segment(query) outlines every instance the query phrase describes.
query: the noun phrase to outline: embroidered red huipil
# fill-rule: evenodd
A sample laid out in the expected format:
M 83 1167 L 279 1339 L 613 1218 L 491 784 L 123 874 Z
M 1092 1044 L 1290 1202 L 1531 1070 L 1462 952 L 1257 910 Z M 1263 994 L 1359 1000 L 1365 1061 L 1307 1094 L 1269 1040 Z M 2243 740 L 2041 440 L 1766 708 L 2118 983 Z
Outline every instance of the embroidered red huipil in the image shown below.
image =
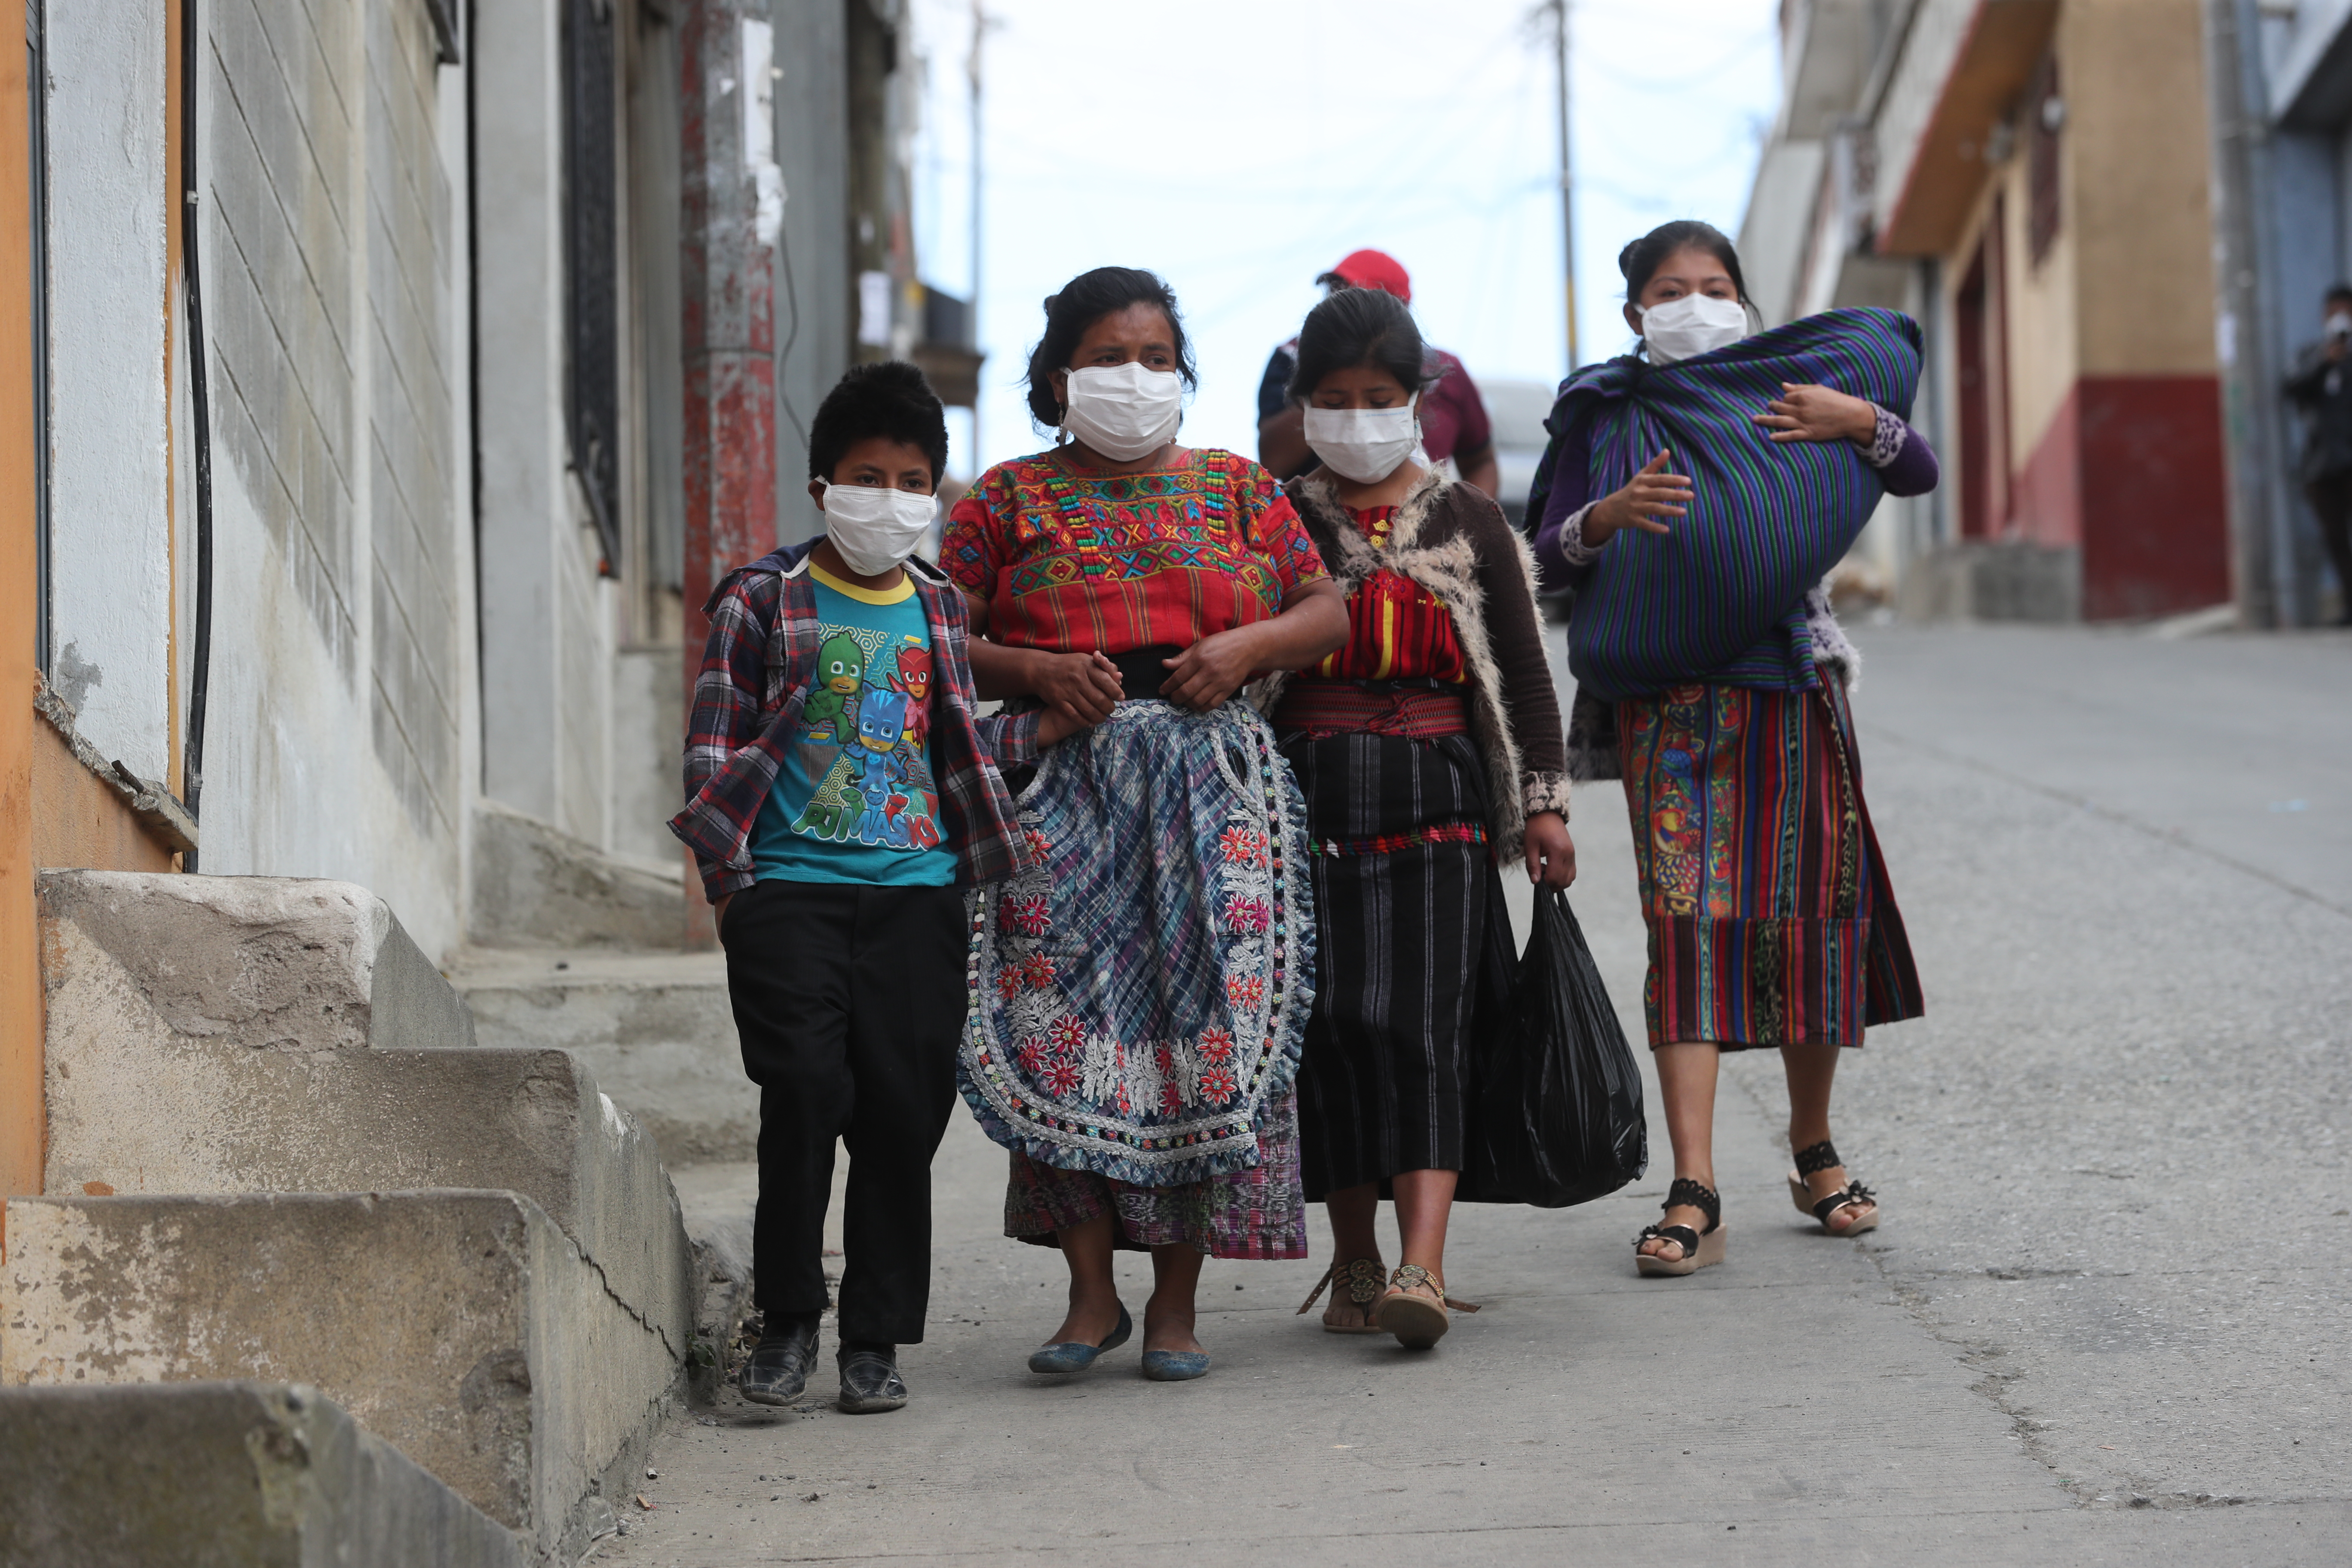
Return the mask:
M 1468 670 L 1451 613 L 1433 594 L 1400 573 L 1384 566 L 1370 574 L 1349 597 L 1349 640 L 1311 670 L 1312 675 L 1342 679 L 1428 679 L 1454 683 L 1466 682 Z M 1377 550 L 1385 551 L 1397 508 L 1349 509 L 1349 517 Z
M 1187 451 L 1170 467 L 1117 478 L 1073 472 L 1053 451 L 1002 463 L 987 471 L 950 513 L 939 564 L 954 583 L 989 605 L 987 637 L 1001 645 L 1114 655 L 1156 645 L 1188 646 L 1214 632 L 1273 617 L 1299 587 L 1328 575 L 1287 498 L 1259 465 L 1224 450 Z

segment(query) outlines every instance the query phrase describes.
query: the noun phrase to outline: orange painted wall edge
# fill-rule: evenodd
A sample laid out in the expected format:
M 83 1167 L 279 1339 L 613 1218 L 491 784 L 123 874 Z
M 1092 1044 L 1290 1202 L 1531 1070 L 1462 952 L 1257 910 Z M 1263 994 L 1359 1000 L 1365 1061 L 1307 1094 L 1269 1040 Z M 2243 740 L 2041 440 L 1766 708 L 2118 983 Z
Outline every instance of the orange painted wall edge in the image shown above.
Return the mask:
M 43 1016 L 32 847 L 32 772 L 36 621 L 38 613 L 30 257 L 29 102 L 23 6 L 0 5 L 0 1197 L 40 1192 L 45 1154 Z

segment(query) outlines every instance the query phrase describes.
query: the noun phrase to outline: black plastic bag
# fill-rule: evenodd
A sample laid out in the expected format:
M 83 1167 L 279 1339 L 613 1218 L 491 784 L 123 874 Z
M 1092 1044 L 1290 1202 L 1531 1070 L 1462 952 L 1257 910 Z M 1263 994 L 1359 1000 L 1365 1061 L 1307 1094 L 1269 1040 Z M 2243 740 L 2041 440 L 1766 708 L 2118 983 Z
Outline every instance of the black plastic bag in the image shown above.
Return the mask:
M 1643 1089 L 1635 1061 L 1564 892 L 1537 889 L 1533 931 L 1501 1018 L 1478 1065 L 1464 1198 L 1554 1208 L 1584 1203 L 1616 1191 L 1643 1175 L 1648 1163 Z

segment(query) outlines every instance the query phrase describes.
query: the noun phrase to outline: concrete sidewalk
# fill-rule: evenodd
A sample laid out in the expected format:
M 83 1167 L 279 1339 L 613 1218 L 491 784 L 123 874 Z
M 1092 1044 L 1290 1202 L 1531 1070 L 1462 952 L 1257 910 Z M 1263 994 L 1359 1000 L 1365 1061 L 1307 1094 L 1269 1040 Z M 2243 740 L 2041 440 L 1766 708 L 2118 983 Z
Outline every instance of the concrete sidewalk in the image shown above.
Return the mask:
M 1032 1377 L 1022 1361 L 1060 1318 L 1058 1258 L 1000 1237 L 1003 1156 L 960 1117 L 936 1165 L 938 1259 L 930 1339 L 902 1355 L 916 1402 L 886 1418 L 835 1415 L 829 1357 L 796 1411 L 726 1404 L 672 1430 L 602 1565 L 845 1560 L 1485 1563 L 1684 1555 L 1712 1563 L 2335 1563 L 2352 1559 L 2345 1244 L 2352 1238 L 2341 1108 L 2352 1085 L 2352 858 L 2347 837 L 2352 642 L 2142 639 L 1980 630 L 1874 635 L 1860 700 L 1873 808 L 1927 983 L 1930 1015 L 1847 1057 L 1837 1115 L 1842 1149 L 1886 1199 L 1886 1225 L 1857 1244 L 1815 1236 L 1786 1200 L 1778 1061 L 1758 1054 L 1728 1059 L 1717 1136 L 1730 1261 L 1685 1280 L 1638 1280 L 1626 1241 L 1654 1215 L 1670 1168 L 1652 1084 L 1653 1172 L 1631 1192 L 1570 1212 L 1465 1207 L 1455 1222 L 1448 1283 L 1484 1306 L 1431 1354 L 1326 1333 L 1293 1312 L 1327 1259 L 1297 1264 L 1208 1264 L 1201 1332 L 1217 1369 L 1192 1385 L 1142 1383 L 1131 1346 L 1075 1381 Z M 1603 785 L 1578 792 L 1579 913 L 1634 1037 L 1643 956 L 1621 795 Z M 2275 766 L 2303 770 L 2274 791 L 2306 808 L 2240 819 Z M 1131 1307 L 1145 1295 L 1145 1263 L 1121 1262 Z M 681 1190 L 740 1194 L 719 1172 Z

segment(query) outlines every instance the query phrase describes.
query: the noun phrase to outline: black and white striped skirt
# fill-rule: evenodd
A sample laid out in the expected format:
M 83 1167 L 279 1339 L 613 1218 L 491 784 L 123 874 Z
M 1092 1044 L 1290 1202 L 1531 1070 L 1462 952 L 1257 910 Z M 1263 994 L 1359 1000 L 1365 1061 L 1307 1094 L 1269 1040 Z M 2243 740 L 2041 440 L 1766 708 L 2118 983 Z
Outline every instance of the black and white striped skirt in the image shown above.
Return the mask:
M 1318 937 L 1318 976 L 1297 1079 L 1304 1189 L 1307 1200 L 1418 1169 L 1463 1169 L 1472 1082 L 1472 1033 L 1482 991 L 1507 990 L 1515 957 L 1509 923 L 1487 838 L 1484 767 L 1466 733 L 1425 740 L 1362 732 L 1322 736 L 1290 731 L 1280 741 L 1305 797 Z

